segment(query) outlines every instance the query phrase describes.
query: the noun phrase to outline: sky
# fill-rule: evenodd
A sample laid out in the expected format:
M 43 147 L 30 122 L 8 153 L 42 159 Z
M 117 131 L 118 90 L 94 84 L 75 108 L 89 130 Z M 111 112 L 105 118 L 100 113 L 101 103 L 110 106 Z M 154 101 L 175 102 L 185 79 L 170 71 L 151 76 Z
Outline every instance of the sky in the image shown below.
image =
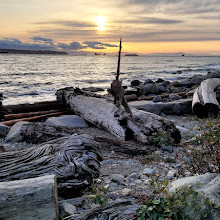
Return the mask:
M 171 53 L 180 52 L 194 54 L 201 54 L 220 55 L 220 0 L 109 0 L 19 0 L 0 0 L 0 48 L 16 49 L 57 50 L 74 51 L 90 51 L 108 53 L 117 52 L 120 37 L 122 37 L 123 45 L 123 52 L 138 53 Z

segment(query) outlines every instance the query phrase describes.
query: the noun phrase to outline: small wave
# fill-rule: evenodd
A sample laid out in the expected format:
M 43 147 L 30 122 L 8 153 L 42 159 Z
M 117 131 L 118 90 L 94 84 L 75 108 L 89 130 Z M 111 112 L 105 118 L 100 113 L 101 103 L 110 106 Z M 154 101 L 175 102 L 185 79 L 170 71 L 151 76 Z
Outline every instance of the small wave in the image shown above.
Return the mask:
M 220 64 L 209 64 L 211 65 L 207 65 L 207 69 L 212 70 L 216 70 L 220 71 Z

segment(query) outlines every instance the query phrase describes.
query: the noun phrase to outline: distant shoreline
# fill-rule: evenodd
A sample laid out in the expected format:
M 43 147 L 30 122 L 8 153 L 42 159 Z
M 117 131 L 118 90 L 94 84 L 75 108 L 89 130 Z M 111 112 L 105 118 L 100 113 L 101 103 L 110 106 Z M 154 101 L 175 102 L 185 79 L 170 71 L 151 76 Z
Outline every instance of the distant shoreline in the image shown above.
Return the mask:
M 37 54 L 52 55 L 68 55 L 68 53 L 66 52 L 55 51 L 45 50 L 26 50 L 10 49 L 0 49 L 0 54 Z

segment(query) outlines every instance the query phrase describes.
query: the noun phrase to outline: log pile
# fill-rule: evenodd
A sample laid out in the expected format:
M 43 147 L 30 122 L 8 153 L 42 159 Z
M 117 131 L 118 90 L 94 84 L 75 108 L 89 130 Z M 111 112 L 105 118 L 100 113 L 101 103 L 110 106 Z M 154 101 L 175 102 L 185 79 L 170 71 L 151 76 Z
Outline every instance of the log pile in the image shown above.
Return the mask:
M 100 153 L 99 144 L 94 139 L 87 135 L 74 135 L 62 138 L 54 142 L 44 144 L 39 147 L 35 147 L 20 151 L 6 152 L 0 154 L 0 182 L 19 180 L 47 175 L 56 175 L 59 196 L 68 197 L 78 194 L 92 183 L 92 179 L 99 176 L 101 155 Z
M 178 143 L 181 138 L 180 133 L 173 123 L 161 117 L 151 113 L 142 111 L 141 110 L 131 109 L 134 117 L 134 121 L 130 119 L 127 113 L 122 109 L 117 107 L 112 103 L 104 99 L 82 95 L 78 95 L 79 93 L 75 92 L 73 88 L 72 90 L 68 89 L 66 90 L 62 89 L 57 91 L 58 100 L 65 100 L 64 102 L 69 104 L 72 111 L 81 116 L 86 120 L 96 126 L 100 128 L 104 129 L 116 137 L 122 140 L 132 140 L 140 142 L 146 144 L 152 144 L 152 139 L 149 137 L 154 133 L 163 133 L 172 137 L 174 142 Z
M 194 114 L 201 118 L 206 117 L 207 117 L 210 115 L 217 115 L 220 109 L 220 106 L 217 100 L 215 91 L 214 91 L 219 85 L 220 87 L 220 79 L 218 78 L 213 78 L 205 80 L 201 83 L 201 84 L 195 91 L 195 92 L 193 96 L 192 109 Z

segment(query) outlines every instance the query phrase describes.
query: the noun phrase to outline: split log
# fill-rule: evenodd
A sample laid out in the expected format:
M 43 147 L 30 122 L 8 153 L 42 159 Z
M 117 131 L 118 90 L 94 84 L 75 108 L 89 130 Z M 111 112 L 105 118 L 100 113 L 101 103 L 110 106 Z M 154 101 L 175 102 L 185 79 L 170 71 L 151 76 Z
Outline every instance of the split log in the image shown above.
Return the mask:
M 108 102 L 104 99 L 84 96 L 80 95 L 72 96 L 63 96 L 67 98 L 67 102 L 70 104 L 70 107 L 73 111 L 81 116 L 86 120 L 95 125 L 106 130 L 118 138 L 124 140 L 133 140 L 138 141 L 145 144 L 149 144 L 153 143 L 153 139 L 150 137 L 154 133 L 158 133 L 171 136 L 177 144 L 181 138 L 180 133 L 173 123 L 166 119 L 151 113 L 142 111 L 140 110 L 132 109 L 134 121 L 130 120 L 127 116 L 126 112 L 116 107 L 112 103 Z
M 18 119 L 22 118 L 26 118 L 31 117 L 42 115 L 54 113 L 58 112 L 58 110 L 52 110 L 48 111 L 44 111 L 34 112 L 24 113 L 14 114 L 10 114 L 4 115 L 4 119 L 5 121 L 10 120 Z
M 18 122 L 23 121 L 28 121 L 26 122 L 32 121 L 45 119 L 49 117 L 59 116 L 65 114 L 62 112 L 55 112 L 57 113 L 52 113 L 43 115 L 37 116 L 27 118 L 23 118 L 7 121 L 1 123 L 8 126 L 11 126 Z
M 40 177 L 6 182 L 0 182 L 0 219 L 9 220 L 16 220 L 20 219 L 25 220 L 39 220 L 37 219 L 46 220 L 50 219 L 54 220 L 59 218 L 58 211 L 57 190 L 56 177 L 53 175 L 49 175 Z
M 66 198 L 77 195 L 92 183 L 93 178 L 97 178 L 99 176 L 100 168 L 100 161 L 102 158 L 100 152 L 100 146 L 91 136 L 85 135 L 71 135 L 69 138 L 67 137 L 62 138 L 58 141 L 45 144 L 39 147 L 35 147 L 20 151 L 6 152 L 0 154 L 0 182 L 25 179 L 54 174 L 57 178 L 57 184 L 59 196 L 66 197 Z
M 220 106 L 216 98 L 216 94 L 214 91 L 219 85 L 220 87 L 220 79 L 218 78 L 213 78 L 205 80 L 201 83 L 201 84 L 195 91 L 194 96 L 193 94 L 192 110 L 194 114 L 201 118 L 206 117 L 207 117 L 210 115 L 217 115 L 220 109 Z
M 54 110 L 63 109 L 63 105 L 59 103 L 56 101 L 46 101 L 42 102 L 38 102 L 31 104 L 26 103 L 26 104 L 11 105 L 7 105 L 3 106 L 3 109 L 10 113 L 16 114 L 17 113 L 24 113 L 28 112 L 43 111 Z

